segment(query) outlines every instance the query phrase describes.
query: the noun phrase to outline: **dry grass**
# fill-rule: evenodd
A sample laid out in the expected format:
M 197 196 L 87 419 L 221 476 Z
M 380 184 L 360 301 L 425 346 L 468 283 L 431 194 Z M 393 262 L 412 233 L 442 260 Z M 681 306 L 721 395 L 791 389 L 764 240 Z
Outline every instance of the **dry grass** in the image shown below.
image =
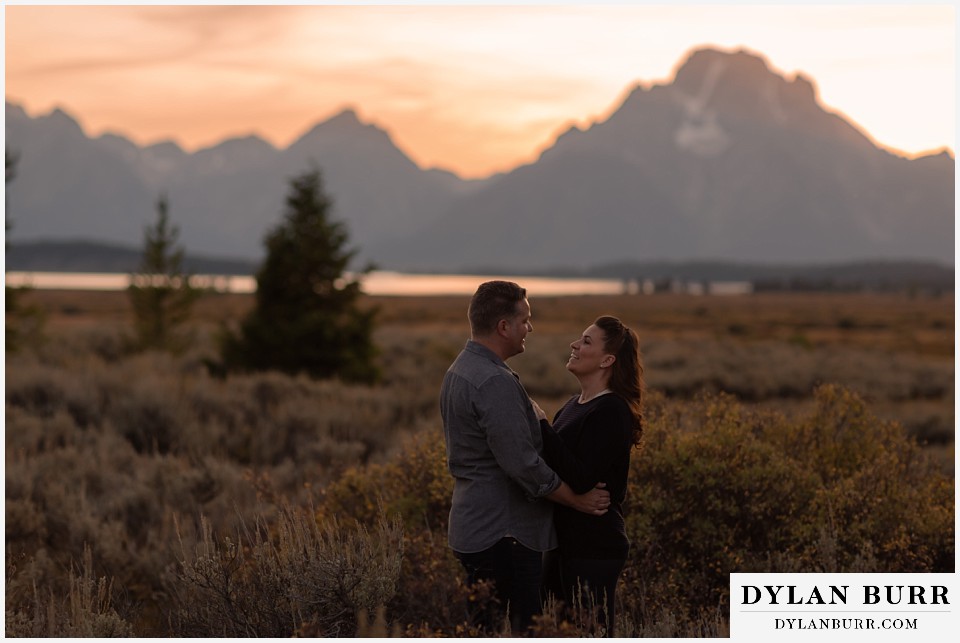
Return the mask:
M 575 382 L 563 369 L 570 343 L 598 314 L 615 314 L 640 332 L 649 387 L 681 400 L 703 390 L 731 392 L 745 402 L 792 412 L 803 408 L 816 385 L 836 381 L 867 398 L 880 417 L 902 423 L 908 431 L 937 451 L 946 468 L 953 469 L 954 403 L 954 296 L 935 297 L 885 293 L 764 293 L 748 296 L 710 297 L 670 294 L 643 297 L 617 295 L 539 298 L 531 292 L 535 331 L 528 341 L 528 351 L 510 362 L 549 413 L 575 388 Z M 419 381 L 420 402 L 428 406 L 445 368 L 468 336 L 465 297 L 368 297 L 362 304 L 379 308 L 379 324 L 375 339 L 385 349 L 382 360 L 388 385 Z M 129 329 L 130 307 L 124 292 L 31 291 L 22 296 L 23 303 L 46 312 L 46 336 L 75 338 L 46 351 L 74 352 L 77 359 L 91 352 L 109 361 L 119 359 L 122 349 L 121 335 Z M 251 294 L 212 294 L 200 298 L 194 313 L 195 361 L 215 356 L 214 337 L 221 324 L 236 323 L 252 306 Z
M 426 515 L 439 515 L 447 496 L 442 460 L 435 447 L 409 450 L 405 445 L 438 433 L 437 393 L 444 371 L 468 337 L 465 297 L 373 297 L 363 303 L 381 309 L 375 339 L 386 379 L 374 388 L 267 373 L 219 379 L 208 374 L 204 361 L 216 356 L 214 337 L 220 325 L 238 321 L 253 303 L 250 295 L 205 295 L 194 310 L 194 347 L 184 355 L 127 354 L 123 337 L 131 331 L 130 308 L 125 293 L 30 291 L 21 300 L 46 312 L 44 334 L 6 360 L 6 491 L 7 631 L 45 637 L 87 633 L 163 636 L 208 628 L 241 634 L 236 623 L 213 622 L 220 612 L 196 600 L 197 564 L 228 564 L 226 537 L 241 548 L 239 587 L 254 593 L 250 578 L 288 573 L 297 566 L 272 566 L 298 534 L 310 534 L 317 551 L 331 538 L 347 549 L 369 546 L 347 523 L 328 533 L 284 506 L 303 508 L 316 501 L 322 521 L 358 508 L 331 509 L 330 485 L 363 485 L 377 467 L 393 464 L 402 451 L 407 467 L 430 474 L 402 481 L 409 489 L 396 511 L 423 506 Z M 929 298 L 900 295 L 761 294 L 747 297 L 625 296 L 538 298 L 531 292 L 535 329 L 525 353 L 510 362 L 549 414 L 577 387 L 564 368 L 570 343 L 598 314 L 615 314 L 639 331 L 644 348 L 648 388 L 679 409 L 690 409 L 704 391 L 733 393 L 749 409 L 801 417 L 813 410 L 815 385 L 833 381 L 861 394 L 877 417 L 900 422 L 952 478 L 954 459 L 954 322 L 952 297 Z M 457 563 L 447 555 L 441 524 L 421 522 L 406 526 L 398 594 L 413 592 L 423 604 L 388 602 L 388 614 L 410 634 L 476 634 L 460 627 L 458 601 L 471 599 L 465 587 L 438 582 L 457 575 Z M 295 599 L 277 590 L 262 611 L 263 632 L 315 634 L 383 628 L 375 601 L 356 601 L 341 620 L 324 620 L 318 612 L 300 621 L 277 622 L 278 614 Z M 651 608 L 642 622 L 624 621 L 617 631 L 642 636 L 724 636 L 726 624 L 719 608 L 693 618 Z M 362 509 L 371 520 L 379 511 L 374 500 Z M 552 626 L 558 635 L 571 634 L 560 619 Z

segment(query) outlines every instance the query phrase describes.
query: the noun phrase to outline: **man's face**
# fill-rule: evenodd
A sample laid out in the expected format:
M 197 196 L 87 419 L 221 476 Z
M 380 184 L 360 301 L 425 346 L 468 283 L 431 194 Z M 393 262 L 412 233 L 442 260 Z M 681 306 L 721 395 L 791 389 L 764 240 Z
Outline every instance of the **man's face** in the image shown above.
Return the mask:
M 511 356 L 524 352 L 525 348 L 525 338 L 527 334 L 533 331 L 531 320 L 531 306 L 526 298 L 517 304 L 517 313 L 512 319 L 508 320 L 506 336 Z

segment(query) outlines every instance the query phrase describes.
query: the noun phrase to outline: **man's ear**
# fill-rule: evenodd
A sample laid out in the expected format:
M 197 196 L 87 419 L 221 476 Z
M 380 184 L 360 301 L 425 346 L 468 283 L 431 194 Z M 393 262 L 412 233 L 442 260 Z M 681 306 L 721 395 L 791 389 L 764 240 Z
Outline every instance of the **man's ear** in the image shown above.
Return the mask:
M 502 319 L 497 322 L 496 330 L 498 335 L 502 336 L 506 336 L 509 331 L 510 325 L 509 321 L 505 319 Z

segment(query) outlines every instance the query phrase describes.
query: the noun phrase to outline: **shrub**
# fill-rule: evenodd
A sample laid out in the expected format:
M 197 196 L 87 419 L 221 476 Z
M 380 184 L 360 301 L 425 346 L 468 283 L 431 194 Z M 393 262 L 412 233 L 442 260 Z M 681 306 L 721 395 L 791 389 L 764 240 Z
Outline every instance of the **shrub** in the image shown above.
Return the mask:
M 258 520 L 251 529 L 240 530 L 234 537 L 216 538 L 209 522 L 202 519 L 199 542 L 191 552 L 183 546 L 178 574 L 171 590 L 176 599 L 173 628 L 178 636 L 353 636 L 361 613 L 368 614 L 385 604 L 396 592 L 402 554 L 402 529 L 398 523 L 380 516 L 372 534 L 363 527 L 345 530 L 336 519 L 320 524 L 311 512 L 286 507 L 281 510 L 274 530 L 270 530 L 265 522 Z
M 632 553 L 620 585 L 617 631 L 620 635 L 722 636 L 726 629 L 727 592 L 730 572 L 799 571 L 947 571 L 953 569 L 953 482 L 935 471 L 897 425 L 875 419 L 858 396 L 840 387 L 826 386 L 816 390 L 816 409 L 808 416 L 790 420 L 776 412 L 751 410 L 728 395 L 705 395 L 688 404 L 672 403 L 655 394 L 649 397 L 645 449 L 633 457 L 625 515 Z M 470 596 L 460 584 L 461 570 L 446 545 L 446 524 L 452 481 L 447 471 L 441 434 L 435 427 L 408 440 L 397 457 L 386 463 L 349 469 L 325 490 L 321 516 L 346 516 L 369 525 L 380 507 L 401 514 L 407 527 L 404 568 L 399 595 L 390 605 L 389 617 L 423 634 L 461 635 L 471 627 Z M 586 617 L 546 615 L 541 625 L 543 633 L 564 636 L 576 622 L 590 623 Z
M 429 299 L 391 302 L 413 320 L 376 329 L 384 378 L 375 388 L 268 371 L 213 379 L 199 360 L 210 345 L 182 356 L 153 352 L 132 355 L 122 350 L 120 318 L 106 315 L 85 330 L 73 317 L 42 345 L 7 356 L 6 454 L 7 632 L 43 636 L 96 631 L 107 635 L 113 613 L 140 637 L 246 631 L 205 589 L 186 579 L 181 562 L 205 564 L 238 591 L 233 605 L 250 606 L 255 631 L 294 634 L 400 633 L 410 636 L 509 636 L 509 630 L 481 631 L 478 625 L 490 603 L 490 587 L 465 587 L 462 570 L 447 546 L 446 528 L 452 482 L 446 467 L 435 397 L 444 371 L 462 345 L 463 310 Z M 946 477 L 929 468 L 925 455 L 948 450 L 917 449 L 898 426 L 874 417 L 901 408 L 910 427 L 926 422 L 949 444 L 953 434 L 952 357 L 928 360 L 912 353 L 823 346 L 823 334 L 808 328 L 812 348 L 767 342 L 753 324 L 750 339 L 733 342 L 652 334 L 647 352 L 651 389 L 649 400 L 646 449 L 633 457 L 626 521 L 633 550 L 619 588 L 616 633 L 626 637 L 726 636 L 727 575 L 732 571 L 951 571 L 954 565 L 952 450 Z M 288 607 L 311 598 L 302 587 L 294 597 L 276 580 L 320 574 L 301 544 L 317 541 L 282 535 L 337 526 L 328 551 L 352 551 L 365 542 L 374 548 L 382 516 L 398 516 L 403 528 L 384 567 L 390 580 L 402 553 L 392 595 L 377 564 L 354 562 L 355 576 L 378 600 L 354 598 L 335 620 L 304 607 L 295 620 Z M 563 368 L 570 337 L 542 323 L 534 339 L 547 347 L 517 357 L 517 370 L 536 397 L 567 398 L 577 383 Z M 548 636 L 589 636 L 589 614 L 551 605 L 538 630 Z M 88 578 L 84 614 L 69 611 L 81 577 Z M 830 376 L 854 388 L 822 387 L 810 402 L 812 383 Z M 704 389 L 733 391 L 741 397 L 697 394 Z M 583 314 L 573 305 L 568 312 L 578 332 Z M 790 417 L 759 409 L 774 405 L 792 410 Z M 100 619 L 102 628 L 81 630 L 77 624 Z M 852 391 L 869 391 L 869 405 Z M 89 567 L 75 571 L 89 550 Z
M 665 406 L 662 401 L 651 404 L 644 454 L 633 461 L 626 511 L 628 533 L 633 545 L 625 579 L 627 602 L 644 595 L 649 604 L 634 607 L 639 613 L 683 605 L 681 617 L 692 621 L 727 601 L 728 573 L 794 571 L 817 572 L 952 572 L 954 555 L 953 481 L 938 473 L 896 424 L 876 420 L 856 394 L 832 385 L 816 390 L 816 408 L 810 416 L 791 421 L 776 413 L 749 411 L 729 396 L 705 396 L 687 407 Z
M 82 568 L 78 575 L 71 569 L 68 580 L 69 587 L 65 598 L 61 599 L 52 593 L 43 597 L 35 584 L 29 594 L 15 591 L 13 600 L 8 595 L 5 619 L 5 635 L 11 637 L 99 637 L 129 637 L 133 635 L 133 627 L 112 608 L 113 593 L 112 582 L 104 577 L 96 578 L 93 574 L 92 554 L 87 547 L 84 552 Z
M 397 454 L 387 462 L 349 468 L 325 489 L 320 511 L 322 516 L 352 519 L 361 524 L 371 524 L 381 506 L 388 515 L 399 514 L 405 526 L 410 530 L 420 529 L 441 532 L 445 535 L 453 483 L 446 466 L 445 448 L 441 432 L 434 426 L 421 428 L 403 441 Z
M 445 450 L 442 434 L 435 426 L 424 427 L 404 441 L 397 455 L 388 462 L 350 468 L 324 490 L 323 502 L 319 509 L 321 521 L 335 516 L 361 524 L 371 524 L 381 510 L 399 516 L 404 525 L 404 556 L 397 594 L 388 606 L 388 621 L 403 627 L 410 636 L 475 636 L 481 633 L 480 625 L 493 600 L 490 586 L 466 587 L 460 565 L 447 544 L 447 523 L 453 484 L 446 466 Z M 505 632 L 482 632 L 491 636 Z

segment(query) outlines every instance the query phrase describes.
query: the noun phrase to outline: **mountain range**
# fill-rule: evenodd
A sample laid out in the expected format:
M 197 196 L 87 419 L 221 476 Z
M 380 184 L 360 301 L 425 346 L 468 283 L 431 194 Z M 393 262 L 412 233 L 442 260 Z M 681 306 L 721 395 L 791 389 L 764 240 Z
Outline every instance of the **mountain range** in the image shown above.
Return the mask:
M 690 52 L 670 83 L 634 86 L 607 119 L 567 130 L 534 162 L 482 180 L 464 180 L 450 172 L 420 168 L 395 145 L 387 131 L 347 110 L 311 128 L 287 148 L 279 149 L 257 136 L 235 138 L 190 154 L 171 141 L 141 147 L 116 133 L 90 138 L 74 118 L 61 109 L 33 118 L 18 105 L 6 102 L 6 146 L 17 158 L 15 178 L 7 184 L 8 242 L 82 239 L 136 246 L 155 217 L 155 202 L 164 193 L 187 254 L 256 259 L 262 256 L 264 234 L 280 221 L 290 179 L 316 165 L 334 202 L 333 216 L 345 222 L 360 261 L 398 270 L 579 269 L 618 262 L 719 260 L 724 261 L 821 264 L 867 260 L 918 260 L 954 264 L 955 158 L 949 150 L 910 160 L 880 146 L 850 121 L 820 105 L 813 81 L 800 74 L 787 79 L 756 53 L 705 48 Z

